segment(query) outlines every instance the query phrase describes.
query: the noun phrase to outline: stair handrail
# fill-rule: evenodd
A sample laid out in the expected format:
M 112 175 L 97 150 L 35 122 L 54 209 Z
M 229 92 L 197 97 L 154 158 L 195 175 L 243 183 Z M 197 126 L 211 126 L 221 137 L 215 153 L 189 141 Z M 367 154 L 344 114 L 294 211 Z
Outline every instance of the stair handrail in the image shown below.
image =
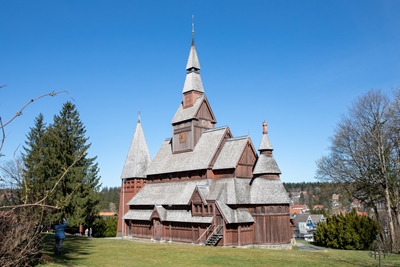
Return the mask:
M 214 235 L 216 230 L 218 232 L 219 229 L 222 228 L 222 225 L 218 225 L 217 228 L 216 226 L 211 235 Z
M 203 233 L 197 240 L 196 242 L 199 242 L 202 237 L 210 230 L 210 227 L 211 229 L 214 225 L 211 224 Z

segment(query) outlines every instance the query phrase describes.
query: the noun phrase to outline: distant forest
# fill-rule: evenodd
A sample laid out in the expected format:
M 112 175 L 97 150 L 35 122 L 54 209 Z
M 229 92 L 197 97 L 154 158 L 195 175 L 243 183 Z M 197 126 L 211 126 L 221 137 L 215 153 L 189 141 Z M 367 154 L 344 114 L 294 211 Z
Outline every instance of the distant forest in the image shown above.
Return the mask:
M 103 187 L 100 193 L 101 194 L 101 198 L 100 207 L 101 211 L 109 211 L 118 212 L 119 206 L 119 201 L 120 187 Z

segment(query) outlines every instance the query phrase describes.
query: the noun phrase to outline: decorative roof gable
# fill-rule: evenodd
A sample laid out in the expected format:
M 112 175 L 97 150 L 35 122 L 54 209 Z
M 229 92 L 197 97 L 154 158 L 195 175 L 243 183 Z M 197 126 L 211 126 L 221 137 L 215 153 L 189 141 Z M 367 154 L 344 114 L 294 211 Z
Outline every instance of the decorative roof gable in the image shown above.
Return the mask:
M 229 128 L 225 126 L 225 127 L 216 128 L 204 131 L 193 151 L 183 153 L 173 154 L 171 147 L 171 139 L 168 139 L 164 142 L 144 174 L 151 175 L 165 173 L 170 173 L 184 171 L 203 170 L 209 168 L 217 152 L 220 145 L 224 140 L 226 132 L 229 132 Z
M 240 137 L 227 139 L 221 151 L 218 156 L 216 161 L 213 167 L 213 170 L 222 169 L 236 168 L 242 155 L 249 140 L 247 136 L 245 137 Z

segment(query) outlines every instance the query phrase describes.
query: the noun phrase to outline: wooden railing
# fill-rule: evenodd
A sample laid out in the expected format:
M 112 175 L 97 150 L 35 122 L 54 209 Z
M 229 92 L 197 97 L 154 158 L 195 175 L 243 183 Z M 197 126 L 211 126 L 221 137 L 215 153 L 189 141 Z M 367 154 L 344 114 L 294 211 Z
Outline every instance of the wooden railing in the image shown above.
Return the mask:
M 218 232 L 222 227 L 222 225 L 214 226 L 216 225 L 210 225 L 204 232 L 197 240 L 196 242 L 199 243 L 200 239 L 205 235 L 206 235 L 206 240 L 211 236 Z

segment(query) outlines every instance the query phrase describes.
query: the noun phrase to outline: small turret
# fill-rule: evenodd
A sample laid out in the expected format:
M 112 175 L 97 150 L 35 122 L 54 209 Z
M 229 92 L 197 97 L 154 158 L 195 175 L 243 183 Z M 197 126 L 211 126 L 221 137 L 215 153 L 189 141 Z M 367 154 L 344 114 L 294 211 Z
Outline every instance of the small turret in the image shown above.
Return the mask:
M 263 134 L 261 142 L 259 148 L 260 156 L 257 161 L 253 171 L 253 175 L 257 177 L 263 177 L 273 179 L 278 179 L 281 172 L 272 154 L 273 148 L 271 144 L 268 135 L 267 124 L 265 121 L 262 123 L 263 127 Z

